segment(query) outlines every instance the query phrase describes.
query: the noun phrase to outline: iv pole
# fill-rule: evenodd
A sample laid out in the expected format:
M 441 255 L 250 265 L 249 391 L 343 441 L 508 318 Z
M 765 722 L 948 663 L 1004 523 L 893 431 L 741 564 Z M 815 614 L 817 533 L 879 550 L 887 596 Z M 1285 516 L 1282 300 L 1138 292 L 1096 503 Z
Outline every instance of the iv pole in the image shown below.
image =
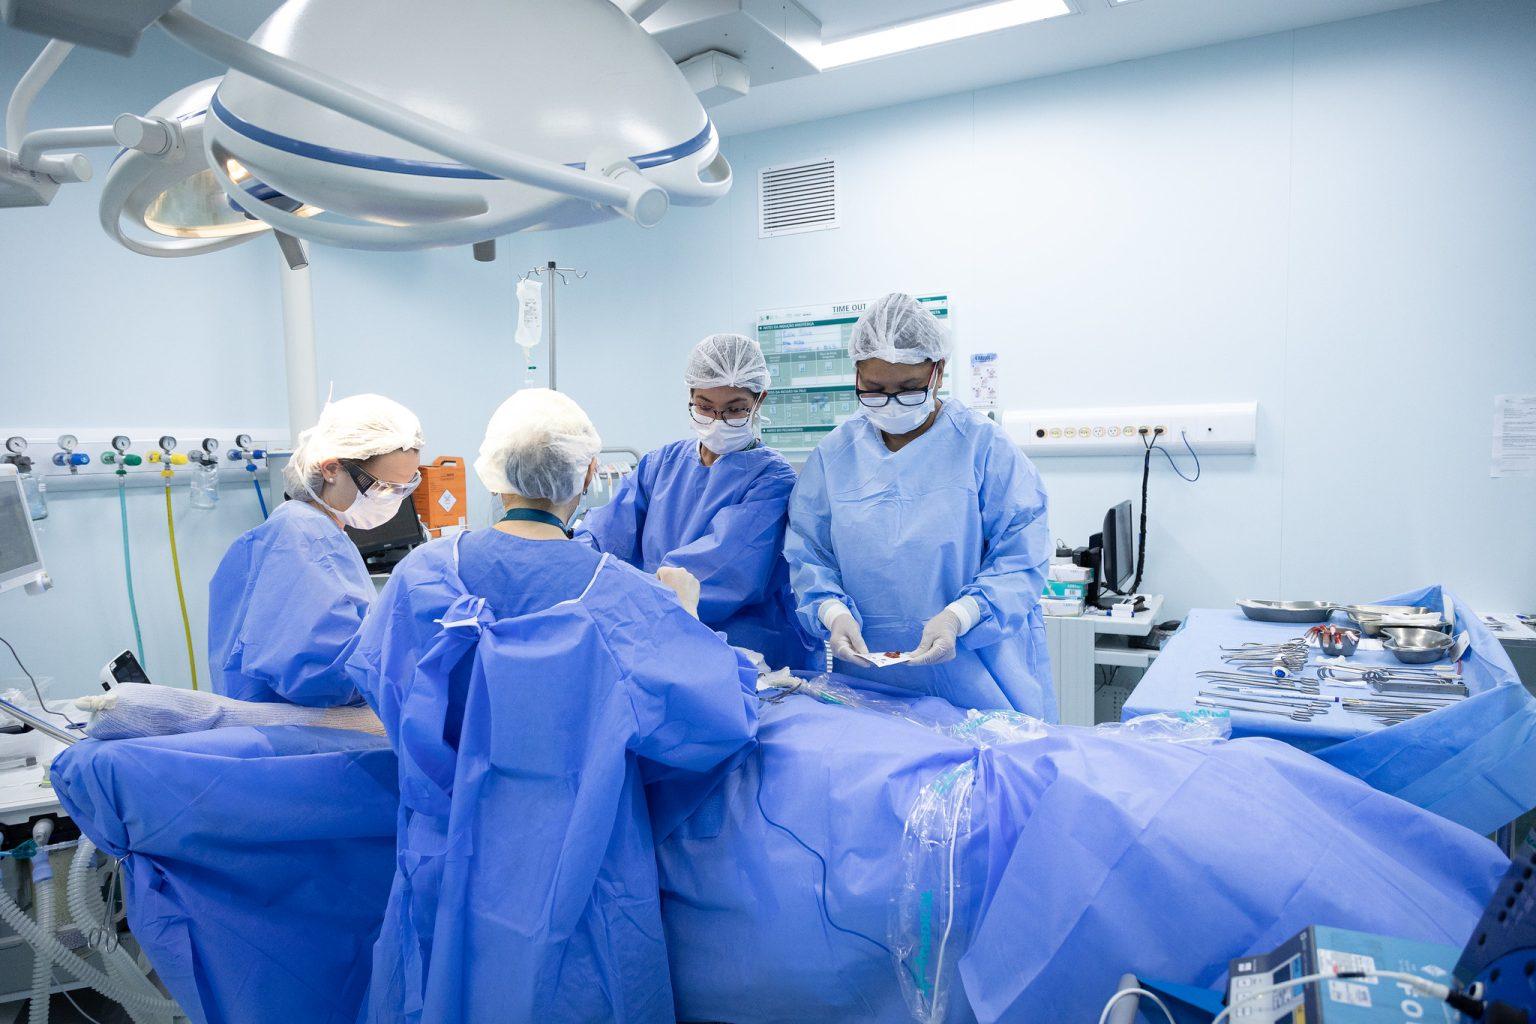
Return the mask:
M 548 362 L 548 385 L 551 390 L 557 390 L 556 377 L 556 281 L 565 286 L 570 284 L 566 274 L 574 274 L 577 280 L 582 280 L 588 275 L 587 271 L 559 267 L 555 261 L 548 261 L 544 267 L 534 267 L 520 277 L 520 281 L 547 274 L 547 294 L 545 300 L 545 307 L 547 320 Z

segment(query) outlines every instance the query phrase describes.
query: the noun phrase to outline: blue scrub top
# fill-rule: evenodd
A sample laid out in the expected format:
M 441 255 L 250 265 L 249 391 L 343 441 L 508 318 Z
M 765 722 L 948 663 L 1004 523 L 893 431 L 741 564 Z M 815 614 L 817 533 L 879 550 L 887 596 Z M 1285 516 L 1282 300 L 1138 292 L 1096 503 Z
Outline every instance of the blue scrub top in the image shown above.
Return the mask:
M 375 954 L 365 1021 L 375 1024 L 467 1024 L 484 1021 L 611 1021 L 620 1024 L 671 1024 L 675 1019 L 663 931 L 651 819 L 644 784 L 666 778 L 700 794 L 712 787 L 711 771 L 749 750 L 756 728 L 755 669 L 681 607 L 670 591 L 626 564 L 575 543 L 530 540 L 487 529 L 422 546 L 400 563 L 371 611 L 350 664 L 359 688 L 377 711 L 399 756 L 400 811 L 395 878 Z
M 703 464 L 696 439 L 673 442 L 644 456 L 635 471 L 624 478 L 611 502 L 586 514 L 575 538 L 650 574 L 665 565 L 686 569 L 701 581 L 699 620 L 725 635 L 731 644 L 761 653 L 771 667 L 815 668 L 819 647 L 796 627 L 787 566 L 782 554 L 789 497 L 797 479 L 793 468 L 779 452 L 761 446 L 720 456 L 711 467 Z
M 871 652 L 910 652 L 918 646 L 925 623 L 962 595 L 974 598 L 982 618 L 959 640 L 956 659 L 940 666 L 873 668 L 839 663 L 842 672 L 946 699 L 959 707 L 1014 710 L 1052 722 L 1057 719 L 1040 598 L 1051 552 L 1046 493 L 1036 470 L 998 426 L 952 399 L 944 403 L 930 429 L 897 452 L 889 451 L 877 426 L 861 415 L 842 423 L 811 452 L 792 497 L 786 550 L 802 625 L 822 638 L 828 634 L 817 613 L 828 598 L 843 601 L 856 617 Z
M 214 692 L 228 697 L 259 702 L 286 702 L 315 707 L 342 705 L 358 698 L 344 667 L 375 591 L 363 559 L 349 536 L 323 513 L 305 502 L 290 500 L 279 505 L 265 522 L 239 537 L 227 551 L 209 585 L 208 657 Z

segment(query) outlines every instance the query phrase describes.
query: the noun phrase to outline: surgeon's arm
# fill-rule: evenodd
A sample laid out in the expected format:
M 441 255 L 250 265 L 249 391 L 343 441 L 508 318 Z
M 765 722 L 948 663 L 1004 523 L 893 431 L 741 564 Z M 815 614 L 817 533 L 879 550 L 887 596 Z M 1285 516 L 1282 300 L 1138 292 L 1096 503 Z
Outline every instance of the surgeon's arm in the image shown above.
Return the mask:
M 711 630 L 687 614 L 666 591 L 656 585 L 641 598 L 649 627 L 642 633 L 633 629 L 604 633 L 626 674 L 637 727 L 632 747 L 637 755 L 657 763 L 700 773 L 720 764 L 752 741 L 757 729 L 756 670 Z
M 960 597 L 973 599 L 980 619 L 960 637 L 960 645 L 968 650 L 988 646 L 1025 628 L 1031 610 L 1039 604 L 1051 552 L 1046 493 L 1034 467 L 999 431 L 986 452 L 986 461 L 981 467 L 980 504 L 985 548 L 980 569 L 973 581 L 961 590 Z
M 662 564 L 688 570 L 700 583 L 699 617 L 706 622 L 720 622 L 745 606 L 762 600 L 783 550 L 786 513 L 790 493 L 795 483 L 793 470 L 786 466 L 781 471 L 761 475 L 736 504 L 720 509 L 713 517 L 709 531 L 697 539 L 668 553 Z
M 264 683 L 284 699 L 299 706 L 324 707 L 349 703 L 358 697 L 345 665 L 357 642 L 357 637 L 368 603 L 342 586 L 343 571 L 327 553 L 312 561 L 307 550 L 292 552 L 279 567 L 271 557 L 262 567 L 253 587 L 240 637 L 240 672 Z
M 592 509 L 585 514 L 573 538 L 599 552 L 609 554 L 639 568 L 642 560 L 642 538 L 649 499 L 648 478 L 655 462 L 648 453 L 633 472 L 623 477 L 613 498 L 605 505 Z
M 828 638 L 828 621 L 824 621 L 823 608 L 829 601 L 837 601 L 857 617 L 852 601 L 845 592 L 831 537 L 831 508 L 820 450 L 812 451 L 791 494 L 785 548 L 800 622 L 809 635 L 821 640 Z

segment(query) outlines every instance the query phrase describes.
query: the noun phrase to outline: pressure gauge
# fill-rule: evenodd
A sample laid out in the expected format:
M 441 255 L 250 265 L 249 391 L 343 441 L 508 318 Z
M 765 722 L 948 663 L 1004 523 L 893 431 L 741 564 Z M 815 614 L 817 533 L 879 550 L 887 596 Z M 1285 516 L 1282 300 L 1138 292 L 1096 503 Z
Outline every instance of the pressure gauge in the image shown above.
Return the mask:
M 177 447 L 177 440 L 174 436 L 168 435 L 163 435 L 158 440 L 158 445 L 162 451 L 169 453 Z
M 57 443 L 59 448 L 66 452 L 73 452 L 78 444 L 78 440 L 76 436 L 72 434 L 64 434 L 59 437 Z
M 111 441 L 111 447 L 120 454 L 126 454 L 130 449 L 132 444 L 131 439 L 124 435 L 115 435 Z
M 5 443 L 5 447 L 8 452 L 14 455 L 21 455 L 27 448 L 27 442 L 25 438 L 18 436 L 10 436 Z
M 236 447 L 244 451 L 249 451 L 252 447 L 252 437 L 247 433 L 241 433 L 236 436 L 235 443 Z
M 216 456 L 219 448 L 219 443 L 218 439 L 211 437 L 205 437 L 201 443 L 201 449 L 206 454 Z

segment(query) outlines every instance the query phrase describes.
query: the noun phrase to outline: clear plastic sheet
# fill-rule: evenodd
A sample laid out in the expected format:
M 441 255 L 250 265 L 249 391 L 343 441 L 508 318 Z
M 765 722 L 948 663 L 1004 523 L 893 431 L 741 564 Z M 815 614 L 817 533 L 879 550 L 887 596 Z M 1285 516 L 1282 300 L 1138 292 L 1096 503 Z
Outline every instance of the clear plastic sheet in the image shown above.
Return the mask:
M 916 1021 L 939 1024 L 949 1019 L 957 1000 L 961 1019 L 968 1017 L 967 1004 L 955 968 L 969 941 L 973 882 L 956 869 L 963 862 L 961 848 L 972 836 L 972 798 L 975 787 L 976 763 L 973 758 L 940 773 L 922 790 L 906 818 L 901 847 L 902 885 L 892 904 L 887 937 L 904 998 Z

